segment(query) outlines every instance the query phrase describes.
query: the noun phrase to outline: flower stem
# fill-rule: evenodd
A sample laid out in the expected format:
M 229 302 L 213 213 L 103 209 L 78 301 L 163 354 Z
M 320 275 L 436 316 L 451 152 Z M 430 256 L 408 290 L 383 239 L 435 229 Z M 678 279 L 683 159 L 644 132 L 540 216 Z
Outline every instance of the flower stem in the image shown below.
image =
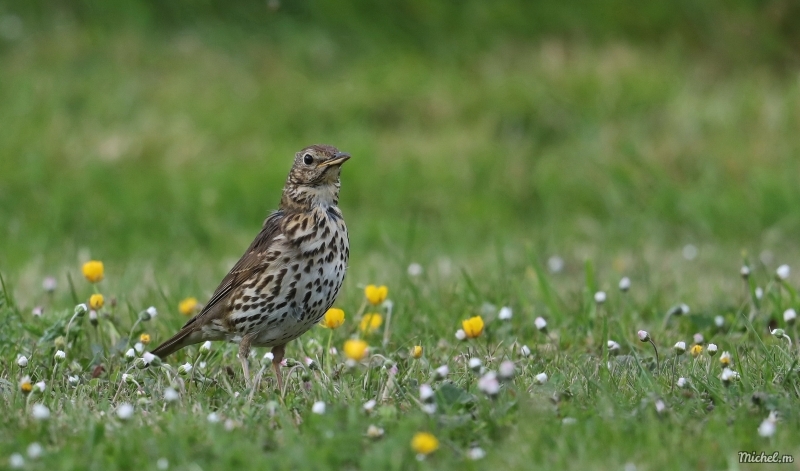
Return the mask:
M 670 391 L 671 393 L 674 389 L 675 381 L 676 370 L 676 366 L 678 358 L 677 354 L 676 354 L 673 361 L 672 372 L 672 378 Z
M 72 324 L 76 317 L 78 317 L 78 313 L 74 313 L 69 322 L 66 329 L 65 338 L 65 349 L 66 351 L 69 347 L 69 334 L 71 327 Z
M 203 354 L 203 352 L 198 350 L 198 352 L 194 358 L 191 371 L 188 383 L 189 381 L 189 387 L 193 387 L 192 386 L 194 382 L 194 377 L 197 366 L 198 361 Z
M 657 348 L 655 344 L 652 340 L 653 339 L 649 339 L 649 343 L 653 346 L 655 352 L 656 360 L 656 373 L 660 373 L 659 358 Z
M 51 388 L 54 388 L 56 384 L 56 374 L 58 367 L 58 362 L 54 361 L 53 369 L 50 380 L 51 382 Z
M 603 365 L 608 368 L 609 361 L 608 338 L 608 320 L 606 315 L 603 315 L 602 331 L 601 350 L 601 355 L 603 359 Z
M 134 332 L 137 326 L 141 321 L 141 316 L 138 316 L 137 319 L 131 328 L 129 335 L 128 342 L 128 346 L 130 346 L 133 338 Z
M 324 352 L 323 350 L 322 359 L 322 365 L 321 365 L 324 372 L 325 364 L 325 360 L 330 354 L 330 348 L 332 340 L 333 330 L 335 329 L 329 329 L 329 334 L 326 346 Z
M 382 343 L 384 350 L 388 344 L 390 335 L 390 327 L 393 308 L 393 304 L 388 304 L 386 307 L 386 320 L 384 328 L 384 333 Z

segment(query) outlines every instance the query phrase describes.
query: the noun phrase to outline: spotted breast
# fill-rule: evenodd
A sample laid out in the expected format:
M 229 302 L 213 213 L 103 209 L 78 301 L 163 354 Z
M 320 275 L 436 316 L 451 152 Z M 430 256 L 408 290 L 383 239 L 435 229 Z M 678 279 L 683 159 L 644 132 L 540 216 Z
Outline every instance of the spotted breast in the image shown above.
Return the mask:
M 270 347 L 284 344 L 300 336 L 318 322 L 333 303 L 342 285 L 349 258 L 349 240 L 346 226 L 339 208 L 317 206 L 309 212 L 284 215 L 280 211 L 270 216 L 281 228 L 264 257 L 265 266 L 259 275 L 236 289 L 228 304 L 229 314 L 222 319 L 225 325 L 208 325 L 209 329 L 222 328 L 227 340 L 238 341 L 246 334 L 252 333 L 252 346 Z

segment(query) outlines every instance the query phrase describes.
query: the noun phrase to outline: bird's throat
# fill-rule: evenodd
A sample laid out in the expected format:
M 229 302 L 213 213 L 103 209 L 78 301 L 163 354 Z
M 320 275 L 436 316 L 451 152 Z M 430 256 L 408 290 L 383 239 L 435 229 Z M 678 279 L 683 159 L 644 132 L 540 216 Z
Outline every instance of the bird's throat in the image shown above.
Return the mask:
M 315 207 L 321 207 L 326 208 L 338 205 L 340 183 L 336 182 L 319 185 L 298 185 L 287 183 L 284 189 L 280 205 L 282 210 L 295 211 L 309 211 Z

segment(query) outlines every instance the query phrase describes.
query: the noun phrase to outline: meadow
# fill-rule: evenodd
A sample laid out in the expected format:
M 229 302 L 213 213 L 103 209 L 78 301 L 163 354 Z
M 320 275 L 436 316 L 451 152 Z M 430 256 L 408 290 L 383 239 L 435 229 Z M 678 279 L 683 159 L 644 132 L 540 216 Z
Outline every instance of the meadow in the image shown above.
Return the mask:
M 150 24 L 132 1 L 132 21 L 101 25 L 104 11 L 88 9 L 47 16 L 33 7 L 0 6 L 0 405 L 0 465 L 20 469 L 488 469 L 502 465 L 514 469 L 797 469 L 797 464 L 738 463 L 742 451 L 800 457 L 800 424 L 797 329 L 800 210 L 800 82 L 791 40 L 771 23 L 786 11 L 758 16 L 743 7 L 714 15 L 680 4 L 678 10 L 725 32 L 698 36 L 684 30 L 682 21 L 652 7 L 643 33 L 622 17 L 602 16 L 604 23 L 574 35 L 595 13 L 542 9 L 539 35 L 529 35 L 512 10 L 484 16 L 466 7 L 459 24 L 446 22 L 444 11 L 420 10 L 433 20 L 416 36 L 404 9 L 391 24 L 348 15 L 323 2 L 315 15 L 290 10 L 267 31 L 256 31 L 246 16 L 186 24 L 161 10 L 165 23 Z M 337 328 L 316 327 L 287 348 L 286 390 L 277 389 L 262 348 L 251 357 L 251 371 L 261 372 L 255 388 L 246 387 L 233 344 L 186 348 L 161 364 L 145 354 L 177 329 L 210 295 L 277 204 L 294 152 L 311 143 L 329 143 L 353 154 L 342 173 L 341 205 L 349 228 L 352 255 L 343 291 L 335 305 L 345 313 Z M 493 26 L 491 40 L 469 34 L 470 25 Z M 336 14 L 342 29 L 323 24 L 322 13 Z M 736 40 L 740 28 L 753 33 L 752 40 Z

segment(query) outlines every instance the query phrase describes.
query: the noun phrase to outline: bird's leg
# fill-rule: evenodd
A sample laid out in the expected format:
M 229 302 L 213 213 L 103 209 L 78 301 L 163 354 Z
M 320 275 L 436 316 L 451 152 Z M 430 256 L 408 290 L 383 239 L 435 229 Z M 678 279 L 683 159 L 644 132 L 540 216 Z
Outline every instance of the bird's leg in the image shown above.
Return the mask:
M 282 376 L 280 369 L 280 365 L 283 359 L 285 351 L 285 345 L 279 345 L 272 348 L 273 358 L 272 362 L 275 372 L 279 390 L 282 394 L 283 389 L 283 385 Z
M 247 334 L 242 337 L 239 346 L 239 351 L 238 355 L 242 365 L 246 385 L 248 388 L 251 387 L 248 358 L 249 357 L 250 349 L 252 338 L 251 334 Z

